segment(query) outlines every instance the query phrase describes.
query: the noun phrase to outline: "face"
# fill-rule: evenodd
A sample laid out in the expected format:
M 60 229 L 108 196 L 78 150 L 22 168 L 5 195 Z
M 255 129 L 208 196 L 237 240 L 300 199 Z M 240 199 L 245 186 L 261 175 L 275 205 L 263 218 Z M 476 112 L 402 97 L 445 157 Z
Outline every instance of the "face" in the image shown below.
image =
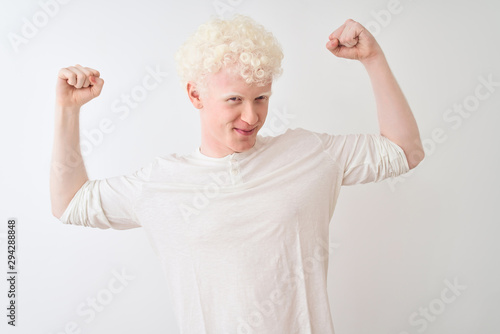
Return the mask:
M 208 77 L 206 91 L 200 96 L 193 85 L 188 84 L 188 94 L 194 106 L 200 110 L 201 130 L 201 153 L 211 157 L 222 157 L 235 152 L 243 152 L 253 147 L 255 143 L 257 134 L 264 124 L 267 115 L 272 83 L 262 86 L 248 85 L 240 75 L 232 73 L 223 68 L 218 72 Z

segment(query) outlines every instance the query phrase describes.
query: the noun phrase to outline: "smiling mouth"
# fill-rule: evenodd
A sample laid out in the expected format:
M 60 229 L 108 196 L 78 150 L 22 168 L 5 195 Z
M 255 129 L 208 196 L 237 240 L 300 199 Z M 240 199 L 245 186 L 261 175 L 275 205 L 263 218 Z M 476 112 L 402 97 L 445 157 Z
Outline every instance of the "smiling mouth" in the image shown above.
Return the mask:
M 255 132 L 256 128 L 254 128 L 250 130 L 245 130 L 237 128 L 234 128 L 234 130 L 240 134 L 248 136 L 249 135 L 253 134 Z

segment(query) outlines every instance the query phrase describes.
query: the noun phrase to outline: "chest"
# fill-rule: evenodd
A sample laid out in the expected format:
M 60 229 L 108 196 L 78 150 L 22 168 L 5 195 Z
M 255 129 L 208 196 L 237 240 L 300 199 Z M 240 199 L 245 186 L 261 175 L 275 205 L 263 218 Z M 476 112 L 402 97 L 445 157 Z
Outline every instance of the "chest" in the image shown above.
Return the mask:
M 157 248 L 162 248 L 162 254 L 174 252 L 188 256 L 194 249 L 205 254 L 218 254 L 227 258 L 228 250 L 242 249 L 242 245 L 252 245 L 247 249 L 254 249 L 260 245 L 279 245 L 288 243 L 300 237 L 304 240 L 313 239 L 315 235 L 324 233 L 327 228 L 331 203 L 336 180 L 335 173 L 327 170 L 329 166 L 292 160 L 290 163 L 252 170 L 252 166 L 231 165 L 206 168 L 202 172 L 187 171 L 184 177 L 176 176 L 176 182 L 172 182 L 168 177 L 153 178 L 152 182 L 144 185 L 136 210 L 142 224 L 152 238 Z

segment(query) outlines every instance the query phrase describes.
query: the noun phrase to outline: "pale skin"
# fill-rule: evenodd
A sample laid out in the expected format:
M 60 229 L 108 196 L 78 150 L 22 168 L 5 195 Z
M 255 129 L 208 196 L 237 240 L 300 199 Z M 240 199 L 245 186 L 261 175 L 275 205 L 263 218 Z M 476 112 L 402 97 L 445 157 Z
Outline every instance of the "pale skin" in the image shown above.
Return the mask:
M 253 147 L 258 132 L 264 124 L 268 111 L 269 99 L 271 95 L 272 82 L 262 86 L 246 84 L 241 76 L 229 72 L 223 68 L 218 72 L 209 76 L 209 84 L 205 94 L 201 94 L 194 82 L 188 82 L 187 87 L 188 95 L 194 107 L 200 110 L 201 132 L 201 141 L 200 152 L 207 156 L 219 158 L 237 152 L 243 152 Z M 249 133 L 244 133 L 245 130 L 253 130 Z
M 52 213 L 55 217 L 60 218 L 74 195 L 88 179 L 80 149 L 79 130 L 79 115 L 81 106 L 96 97 L 100 95 L 104 82 L 100 77 L 100 73 L 96 70 L 78 65 L 66 68 L 59 70 L 56 86 L 56 96 L 54 125 L 54 136 L 50 175 L 50 190 Z
M 200 152 L 208 157 L 220 158 L 236 152 L 244 152 L 254 146 L 257 134 L 264 124 L 268 111 L 269 99 L 271 95 L 272 82 L 263 86 L 247 85 L 241 77 L 230 72 L 226 68 L 216 73 L 209 75 L 207 89 L 202 93 L 195 82 L 188 82 L 186 89 L 189 98 L 195 108 L 200 111 L 201 139 Z M 359 60 L 367 70 L 372 84 L 376 101 L 380 133 L 401 147 L 404 151 L 411 169 L 417 166 L 424 157 L 424 153 L 417 125 L 410 108 L 390 69 L 382 50 L 372 35 L 359 23 L 349 19 L 329 36 L 326 48 L 338 57 Z M 104 83 L 98 71 L 87 67 L 76 65 L 59 70 L 56 88 L 55 129 L 50 178 L 52 214 L 59 219 L 75 194 L 88 179 L 80 149 L 79 134 L 79 115 L 81 106 L 100 95 Z
M 352 19 L 348 20 L 330 35 L 326 46 L 328 50 L 338 57 L 359 60 L 367 70 L 373 89 L 376 102 L 380 134 L 392 141 L 402 148 L 405 153 L 410 170 L 416 167 L 423 159 L 425 155 L 416 121 L 406 99 L 389 67 L 388 63 L 382 50 L 371 33 L 360 24 Z

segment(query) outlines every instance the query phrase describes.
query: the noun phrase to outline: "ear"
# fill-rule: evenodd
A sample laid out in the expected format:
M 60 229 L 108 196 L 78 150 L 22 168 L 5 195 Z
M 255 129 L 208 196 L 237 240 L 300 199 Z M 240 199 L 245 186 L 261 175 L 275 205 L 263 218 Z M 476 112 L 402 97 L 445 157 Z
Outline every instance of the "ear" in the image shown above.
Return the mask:
M 191 81 L 190 80 L 187 84 L 187 90 L 188 96 L 190 100 L 194 107 L 198 109 L 202 109 L 203 107 L 202 101 L 201 98 L 200 93 L 195 83 Z

